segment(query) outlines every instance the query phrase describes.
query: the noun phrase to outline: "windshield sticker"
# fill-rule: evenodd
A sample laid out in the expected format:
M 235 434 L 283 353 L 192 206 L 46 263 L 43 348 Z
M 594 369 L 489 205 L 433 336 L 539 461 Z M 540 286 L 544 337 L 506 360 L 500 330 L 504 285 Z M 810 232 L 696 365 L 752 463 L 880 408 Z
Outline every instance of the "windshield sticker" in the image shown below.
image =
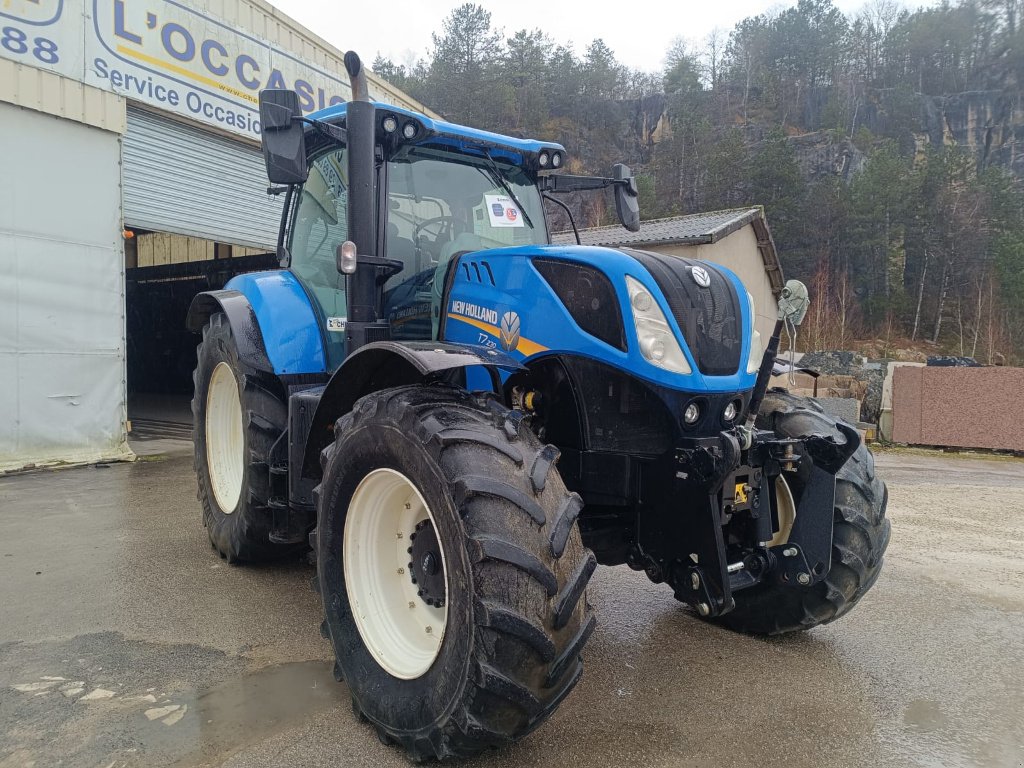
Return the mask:
M 525 223 L 520 211 L 511 198 L 507 196 L 497 195 L 485 195 L 485 200 L 491 227 L 524 227 Z

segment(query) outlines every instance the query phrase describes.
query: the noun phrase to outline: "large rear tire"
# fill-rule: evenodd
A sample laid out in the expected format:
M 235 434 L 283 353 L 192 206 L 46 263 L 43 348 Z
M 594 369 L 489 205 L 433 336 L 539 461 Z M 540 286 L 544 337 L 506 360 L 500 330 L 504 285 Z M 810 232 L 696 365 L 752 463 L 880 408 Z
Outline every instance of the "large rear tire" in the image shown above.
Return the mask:
M 807 629 L 836 620 L 849 612 L 874 584 L 879 576 L 890 537 L 890 523 L 886 517 L 887 489 L 875 472 L 873 456 L 863 443 L 838 473 L 833 514 L 832 566 L 823 580 L 807 587 L 766 582 L 735 593 L 736 606 L 734 610 L 712 621 L 734 630 L 754 634 L 773 635 Z M 777 389 L 767 393 L 757 420 L 758 428 L 774 430 L 779 437 L 800 438 L 813 433 L 842 437 L 834 421 L 813 401 Z M 798 477 L 789 489 L 798 500 L 801 490 Z
M 582 545 L 575 521 L 583 502 L 567 491 L 555 467 L 558 450 L 540 443 L 521 418 L 494 401 L 455 388 L 414 386 L 386 390 L 363 397 L 335 426 L 336 441 L 323 452 L 324 479 L 317 491 L 318 525 L 315 539 L 319 583 L 325 611 L 324 631 L 334 645 L 337 677 L 347 680 L 356 714 L 371 721 L 382 741 L 398 744 L 415 760 L 465 757 L 524 736 L 548 718 L 582 675 L 581 650 L 596 625 L 584 589 L 597 564 L 593 554 Z
M 230 325 L 223 313 L 214 313 L 204 328 L 202 342 L 197 349 L 197 366 L 194 372 L 193 423 L 194 463 L 203 518 L 212 547 L 231 563 L 239 561 L 255 562 L 276 559 L 295 551 L 295 547 L 275 545 L 268 539 L 274 521 L 268 507 L 271 491 L 268 463 L 271 446 L 287 427 L 287 407 L 275 377 L 249 368 L 240 361 Z

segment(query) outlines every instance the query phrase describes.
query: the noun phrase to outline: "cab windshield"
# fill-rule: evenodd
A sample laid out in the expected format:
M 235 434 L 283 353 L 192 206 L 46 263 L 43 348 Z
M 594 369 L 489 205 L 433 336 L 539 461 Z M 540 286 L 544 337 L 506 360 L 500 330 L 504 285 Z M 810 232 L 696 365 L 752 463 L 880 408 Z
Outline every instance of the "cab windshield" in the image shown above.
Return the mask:
M 388 188 L 388 226 L 386 247 L 392 259 L 392 251 L 404 249 L 417 253 L 423 267 L 446 260 L 456 253 L 517 245 L 543 244 L 547 241 L 539 195 L 535 186 L 521 168 L 484 157 L 472 157 L 438 148 L 418 147 L 403 148 L 389 161 Z
M 409 146 L 400 148 L 388 163 L 388 203 L 385 251 L 388 257 L 405 262 L 405 269 L 388 283 L 384 310 L 391 321 L 393 337 L 409 339 L 437 337 L 439 305 L 448 264 L 453 257 L 486 249 L 548 243 L 548 238 L 539 192 L 528 174 L 519 167 L 488 156 L 469 156 L 441 147 Z

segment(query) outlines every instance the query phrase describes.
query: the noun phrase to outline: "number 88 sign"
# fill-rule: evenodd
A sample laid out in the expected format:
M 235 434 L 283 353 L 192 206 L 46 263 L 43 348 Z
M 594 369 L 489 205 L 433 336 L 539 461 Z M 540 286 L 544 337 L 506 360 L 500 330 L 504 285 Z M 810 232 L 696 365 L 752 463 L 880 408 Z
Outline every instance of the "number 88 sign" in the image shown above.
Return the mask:
M 4 26 L 0 31 L 0 45 L 9 52 L 18 55 L 31 55 L 41 63 L 53 65 L 59 63 L 59 53 L 57 44 L 53 40 L 40 36 L 30 38 L 28 34 L 20 28 L 12 26 Z
M 27 65 L 53 70 L 81 81 L 83 75 L 84 57 L 84 18 L 82 14 L 64 13 L 67 0 L 1 0 L 0 5 L 0 56 Z

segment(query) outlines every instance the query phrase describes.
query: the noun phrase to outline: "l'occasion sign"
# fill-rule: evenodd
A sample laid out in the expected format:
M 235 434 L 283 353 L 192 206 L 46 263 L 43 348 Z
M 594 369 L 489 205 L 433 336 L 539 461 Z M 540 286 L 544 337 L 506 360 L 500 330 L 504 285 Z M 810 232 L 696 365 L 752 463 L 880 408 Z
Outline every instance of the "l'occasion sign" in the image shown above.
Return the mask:
M 258 92 L 265 88 L 294 88 L 306 113 L 350 99 L 351 90 L 346 77 L 302 60 L 283 49 L 177 0 L 87 0 L 85 8 L 71 0 L 5 0 L 0 6 L 0 55 L 86 82 L 91 85 L 252 138 L 259 138 Z M 381 101 L 396 102 L 394 96 L 371 85 L 371 96 Z

